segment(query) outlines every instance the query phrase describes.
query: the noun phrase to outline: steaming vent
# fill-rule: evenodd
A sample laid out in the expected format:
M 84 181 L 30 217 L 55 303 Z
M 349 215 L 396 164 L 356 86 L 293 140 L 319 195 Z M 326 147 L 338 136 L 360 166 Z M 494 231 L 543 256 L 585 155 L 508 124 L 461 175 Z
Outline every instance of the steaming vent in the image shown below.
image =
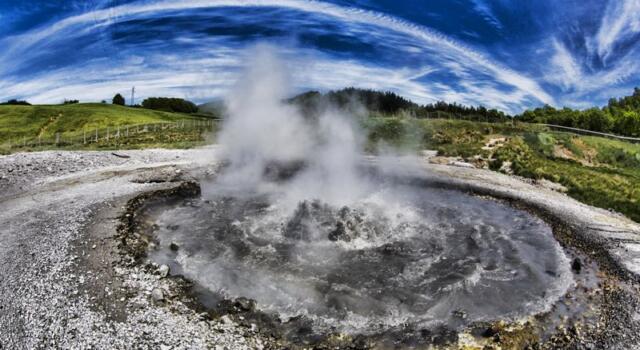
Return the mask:
M 247 298 L 255 300 L 258 309 L 276 316 L 285 322 L 304 319 L 311 333 L 343 332 L 373 333 L 410 324 L 419 327 L 461 327 L 476 321 L 519 318 L 546 311 L 565 293 L 572 282 L 568 259 L 546 224 L 536 217 L 498 202 L 400 180 L 408 164 L 380 159 L 373 172 L 362 171 L 363 139 L 360 135 L 356 116 L 347 115 L 328 106 L 315 118 L 304 118 L 296 108 L 283 102 L 287 94 L 286 73 L 271 50 L 258 47 L 246 76 L 227 100 L 228 114 L 219 137 L 221 148 L 219 157 L 229 163 L 213 182 L 202 182 L 202 198 L 191 199 L 157 208 L 152 216 L 158 227 L 155 233 L 158 245 L 150 254 L 152 260 L 170 265 L 173 272 L 184 275 L 206 291 L 205 304 L 214 305 L 225 299 Z M 421 163 L 416 158 L 410 161 L 413 166 Z

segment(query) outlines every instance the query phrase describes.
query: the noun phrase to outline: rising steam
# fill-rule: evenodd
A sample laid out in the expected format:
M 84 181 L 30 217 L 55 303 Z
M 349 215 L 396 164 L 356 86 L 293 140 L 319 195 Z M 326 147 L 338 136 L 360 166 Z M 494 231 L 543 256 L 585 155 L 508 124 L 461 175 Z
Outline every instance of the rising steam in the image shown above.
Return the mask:
M 203 198 L 168 210 L 158 217 L 159 250 L 154 254 L 157 260 L 175 263 L 182 273 L 220 296 L 227 298 L 246 297 L 256 300 L 261 309 L 276 312 L 285 319 L 303 315 L 322 331 L 368 332 L 412 323 L 429 327 L 443 323 L 457 327 L 465 322 L 521 316 L 546 310 L 566 291 L 571 281 L 568 259 L 544 222 L 524 212 L 460 193 L 389 180 L 416 160 L 398 162 L 402 157 L 377 158 L 380 177 L 368 176 L 362 169 L 363 137 L 354 117 L 332 106 L 321 106 L 317 115 L 304 115 L 285 99 L 290 96 L 286 66 L 272 47 L 260 46 L 250 52 L 246 72 L 227 98 L 227 114 L 219 138 L 222 157 L 227 165 L 212 184 L 203 184 Z M 461 322 L 453 312 L 463 308 L 467 318 Z M 181 247 L 177 253 L 168 248 L 172 242 Z
M 354 118 L 331 106 L 323 106 L 321 115 L 315 117 L 303 116 L 298 108 L 285 101 L 291 91 L 285 65 L 273 47 L 259 46 L 248 55 L 251 59 L 244 74 L 226 100 L 228 112 L 219 137 L 223 158 L 228 161 L 229 167 L 217 182 L 224 187 L 252 191 L 272 190 L 273 186 L 267 178 L 267 169 L 274 165 L 280 167 L 302 167 L 294 179 L 287 184 L 284 194 L 288 202 L 294 205 L 303 199 L 317 199 L 332 205 L 347 205 L 366 193 L 367 186 L 357 174 L 357 164 L 362 152 L 362 137 L 354 122 Z

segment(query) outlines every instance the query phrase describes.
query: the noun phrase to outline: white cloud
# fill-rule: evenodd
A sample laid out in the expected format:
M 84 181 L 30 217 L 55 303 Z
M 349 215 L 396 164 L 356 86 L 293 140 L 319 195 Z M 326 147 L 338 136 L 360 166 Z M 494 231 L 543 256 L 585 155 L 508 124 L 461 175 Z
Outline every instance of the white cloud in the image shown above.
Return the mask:
M 66 33 L 75 31 L 89 24 L 93 27 L 98 26 L 107 26 L 124 20 L 165 11 L 172 11 L 186 9 L 224 7 L 250 7 L 273 6 L 329 16 L 341 21 L 371 25 L 406 35 L 439 55 L 438 60 L 458 62 L 467 69 L 489 75 L 502 84 L 510 85 L 544 103 L 553 103 L 554 99 L 534 80 L 494 61 L 482 53 L 431 29 L 382 13 L 315 1 L 293 0 L 202 0 L 170 1 L 166 0 L 136 4 L 129 4 L 107 9 L 94 11 L 65 19 L 45 28 L 5 39 L 1 44 L 7 48 L 4 54 L 0 54 L 0 63 L 4 68 L 5 75 L 15 68 L 19 57 L 44 41 L 62 37 Z
M 547 80 L 561 86 L 566 90 L 576 87 L 583 80 L 583 74 L 580 66 L 566 47 L 560 42 L 554 39 L 552 46 L 554 51 L 551 60 L 551 66 L 549 71 L 547 74 Z
M 605 61 L 613 50 L 616 43 L 622 40 L 628 39 L 634 35 L 640 33 L 640 0 L 616 0 L 609 1 L 598 32 L 595 38 L 597 45 L 597 52 Z
M 483 0 L 470 0 L 474 6 L 474 10 L 480 14 L 485 20 L 499 30 L 503 30 L 503 25 L 501 21 L 497 17 L 494 13 L 489 4 L 488 4 Z

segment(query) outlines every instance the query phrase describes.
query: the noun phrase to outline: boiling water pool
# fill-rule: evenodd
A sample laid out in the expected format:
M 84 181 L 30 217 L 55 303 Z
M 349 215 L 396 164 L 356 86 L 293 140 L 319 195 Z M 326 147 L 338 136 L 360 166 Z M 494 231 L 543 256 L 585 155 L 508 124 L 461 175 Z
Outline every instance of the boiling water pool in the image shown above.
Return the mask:
M 301 315 L 311 320 L 314 329 L 319 332 L 333 330 L 364 333 L 389 329 L 409 323 L 425 327 L 445 326 L 457 327 L 481 320 L 511 319 L 546 311 L 572 284 L 569 261 L 547 225 L 539 218 L 496 201 L 472 196 L 456 191 L 404 184 L 381 188 L 377 192 L 347 207 L 334 207 L 318 201 L 302 201 L 293 206 L 280 203 L 278 195 L 236 195 L 228 193 L 186 200 L 156 208 L 151 215 L 157 226 L 154 234 L 158 244 L 150 253 L 151 260 L 171 266 L 173 272 L 180 273 L 220 298 L 244 297 L 256 300 L 259 310 L 277 313 L 282 320 Z

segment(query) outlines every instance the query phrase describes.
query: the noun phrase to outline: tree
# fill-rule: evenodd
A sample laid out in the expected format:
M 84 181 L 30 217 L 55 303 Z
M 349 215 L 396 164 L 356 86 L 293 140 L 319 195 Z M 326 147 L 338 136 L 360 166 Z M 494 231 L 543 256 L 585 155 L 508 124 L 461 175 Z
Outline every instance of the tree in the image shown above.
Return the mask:
M 26 101 L 21 101 L 14 99 L 13 99 L 4 103 L 0 103 L 0 105 L 27 105 L 25 106 L 32 105 Z
M 160 110 L 169 112 L 188 113 L 196 113 L 198 110 L 197 106 L 193 103 L 189 101 L 179 98 L 153 97 L 145 99 L 142 103 L 142 107 L 148 109 Z
M 113 98 L 112 103 L 116 105 L 120 105 L 123 106 L 125 105 L 125 101 L 124 97 L 120 94 L 118 92 Z

